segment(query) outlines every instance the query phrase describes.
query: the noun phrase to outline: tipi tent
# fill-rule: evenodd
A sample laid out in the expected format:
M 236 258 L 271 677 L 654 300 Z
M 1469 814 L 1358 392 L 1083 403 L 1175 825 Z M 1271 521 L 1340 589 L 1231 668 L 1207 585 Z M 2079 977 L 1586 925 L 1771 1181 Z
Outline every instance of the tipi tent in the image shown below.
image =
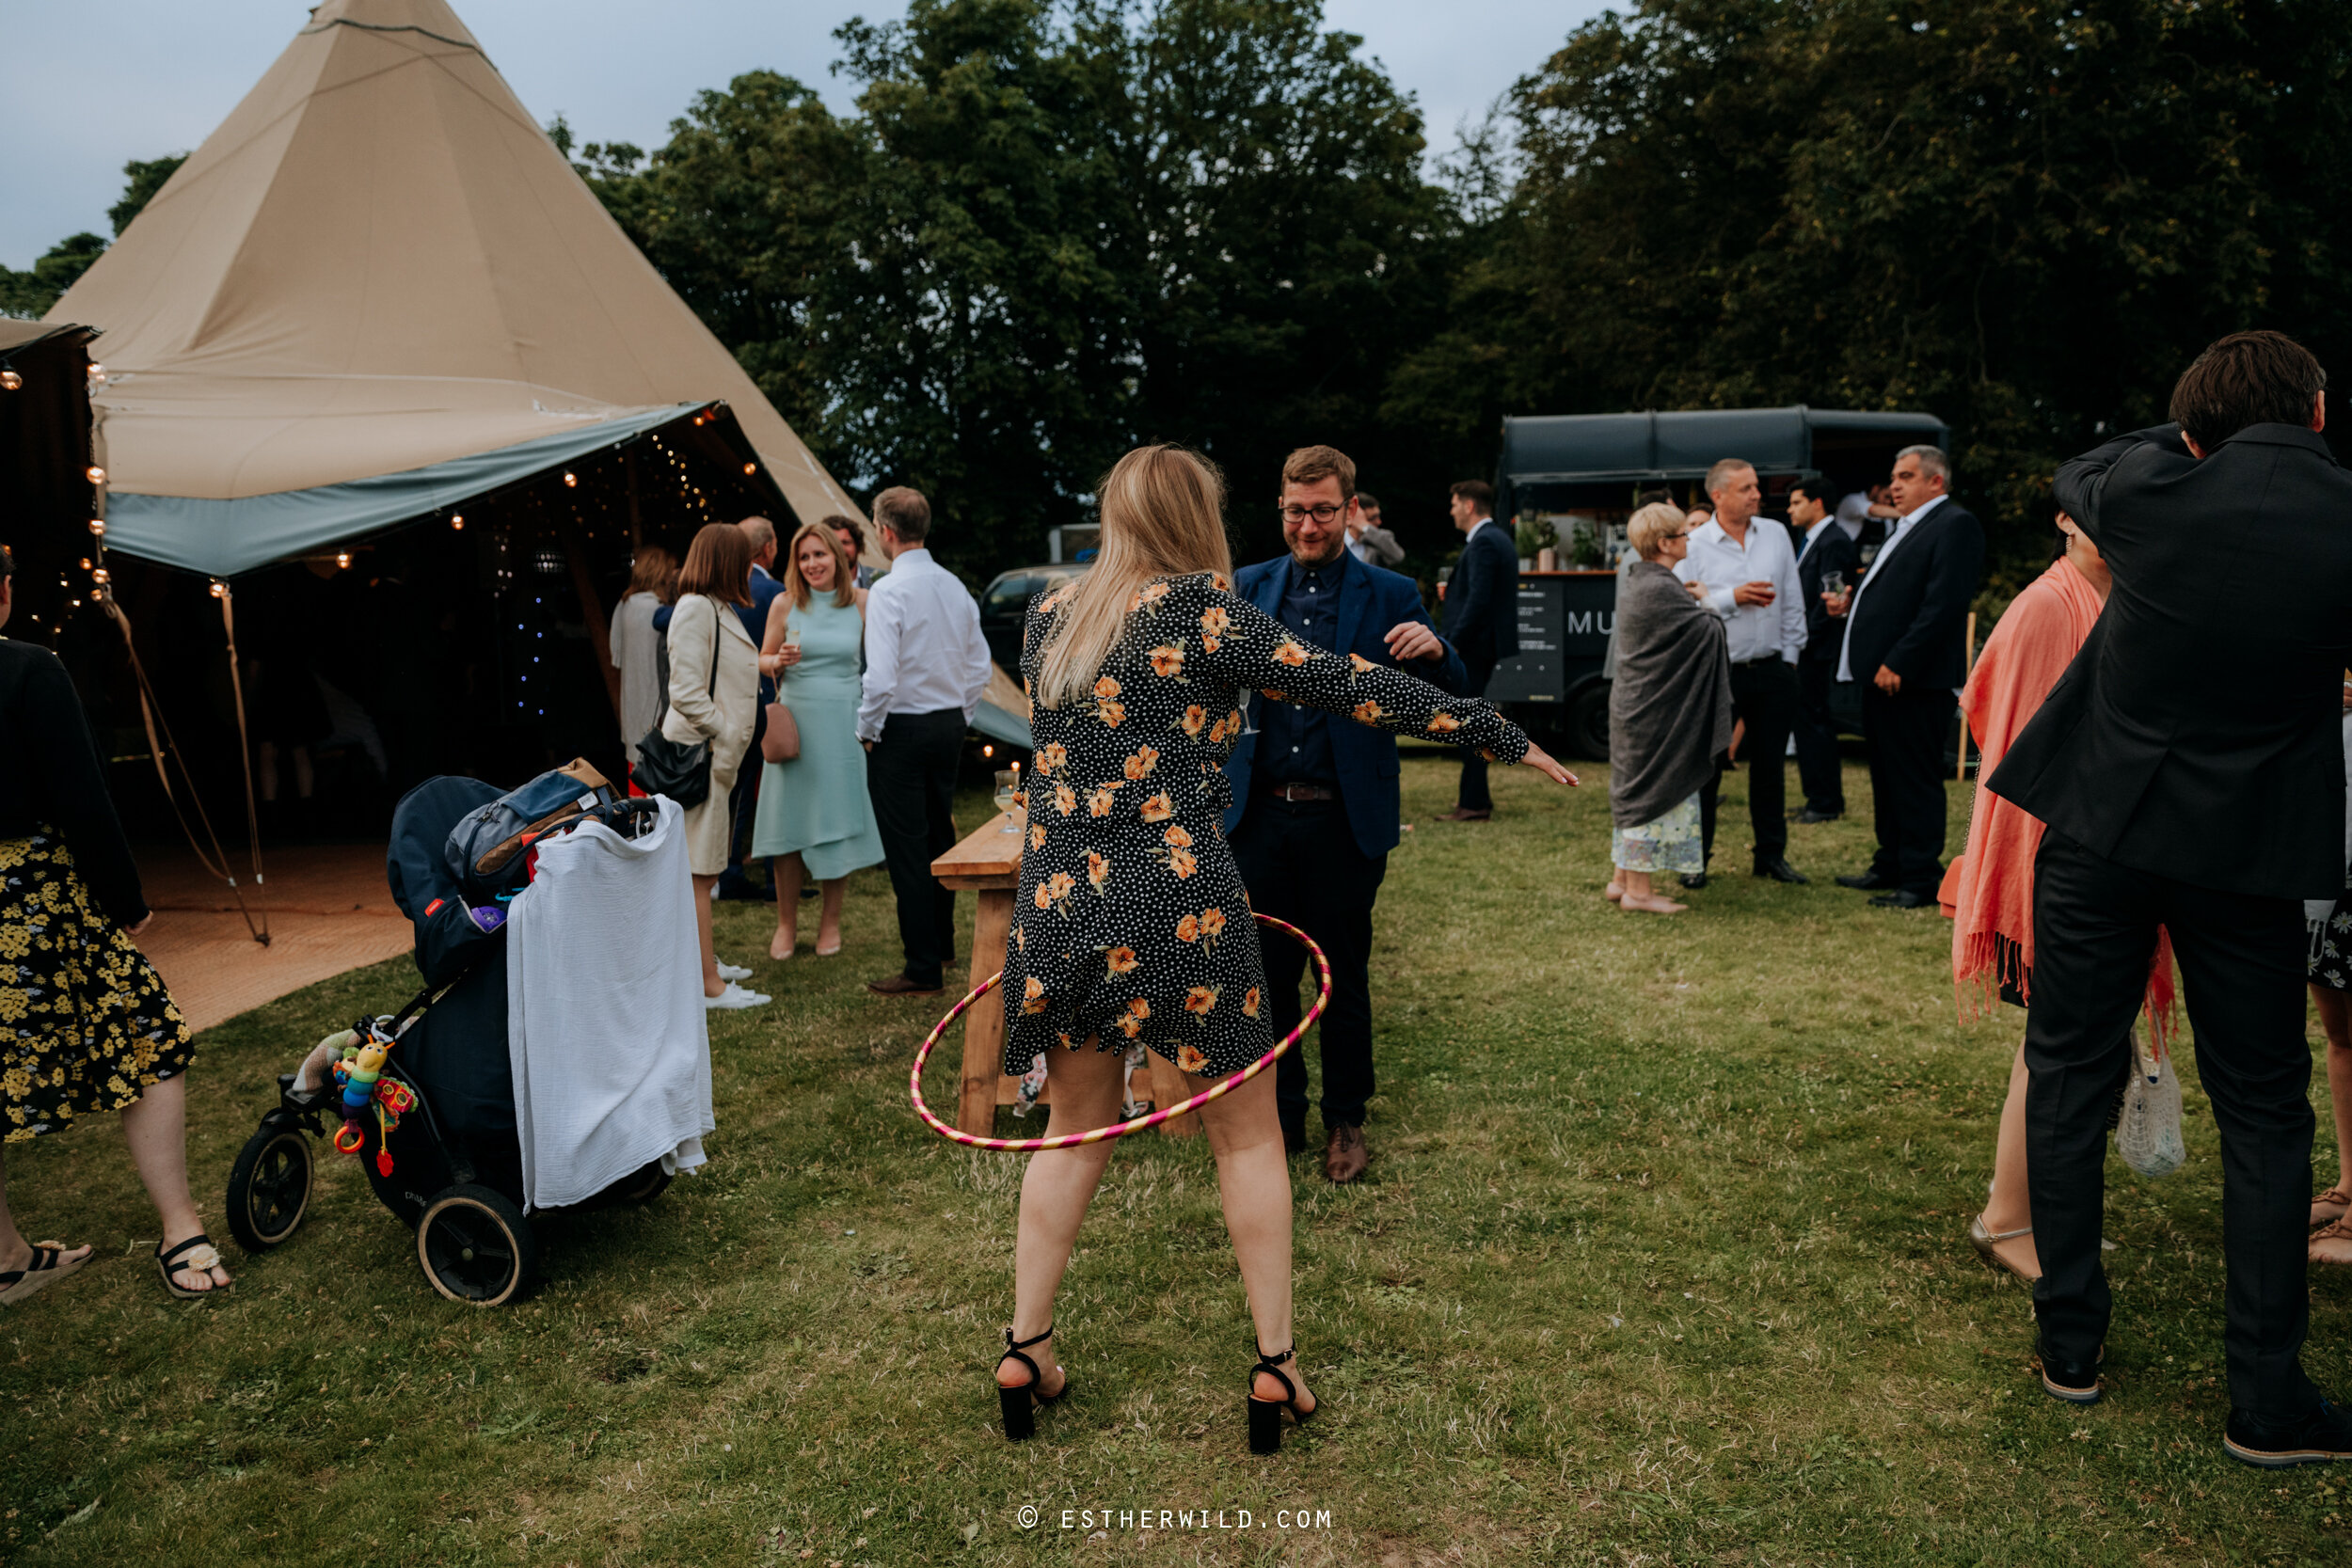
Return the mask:
M 645 261 L 529 115 L 444 0 L 326 0 L 253 89 L 48 317 L 98 327 L 107 379 L 93 398 L 109 491 L 108 546 L 170 565 L 224 576 L 343 542 L 501 487 L 723 401 L 784 499 L 803 521 L 857 510 L 729 355 Z

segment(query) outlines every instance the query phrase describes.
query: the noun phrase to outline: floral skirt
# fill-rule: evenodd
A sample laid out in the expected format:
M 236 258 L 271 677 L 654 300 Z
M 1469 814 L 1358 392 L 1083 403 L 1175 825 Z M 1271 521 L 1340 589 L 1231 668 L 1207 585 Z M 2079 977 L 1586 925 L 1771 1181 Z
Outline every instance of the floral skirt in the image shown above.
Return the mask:
M 1616 869 L 1640 872 L 1695 873 L 1705 869 L 1700 797 L 1696 792 L 1655 820 L 1631 828 L 1612 828 L 1612 861 Z
M 2307 955 L 2307 975 L 2310 983 L 2339 991 L 2352 991 L 2352 879 L 2347 879 L 2347 891 L 2339 897 L 2326 916 L 2315 922 L 2307 922 L 2309 943 Z
M 0 840 L 0 1132 L 8 1143 L 64 1129 L 79 1115 L 117 1111 L 135 1102 L 147 1086 L 183 1071 L 194 1054 L 190 1032 L 151 965 L 124 933 L 99 912 L 62 840 L 46 828 L 28 838 Z

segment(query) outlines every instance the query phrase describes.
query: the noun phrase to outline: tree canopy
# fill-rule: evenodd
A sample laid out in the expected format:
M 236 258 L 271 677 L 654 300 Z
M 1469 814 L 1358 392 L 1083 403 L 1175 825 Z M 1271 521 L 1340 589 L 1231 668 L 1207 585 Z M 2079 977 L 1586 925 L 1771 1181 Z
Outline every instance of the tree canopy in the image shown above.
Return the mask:
M 975 573 L 1037 557 L 1045 528 L 1083 517 L 1095 479 L 1129 444 L 1156 437 L 1199 446 L 1228 468 L 1245 557 L 1274 547 L 1261 511 L 1285 450 L 1321 440 L 1346 450 L 1424 562 L 1447 546 L 1444 483 L 1492 469 L 1501 415 L 1788 404 L 1933 411 L 1956 430 L 1957 488 L 1989 518 L 2011 580 L 2042 555 L 2054 465 L 2112 430 L 2158 421 L 2176 373 L 2214 336 L 2255 325 L 2285 329 L 2339 367 L 2352 356 L 2352 170 L 2338 157 L 2352 112 L 2352 8 L 2326 0 L 1647 0 L 1582 25 L 1525 73 L 1460 150 L 1433 165 L 1417 107 L 1352 35 L 1325 28 L 1320 0 L 914 0 L 903 22 L 836 31 L 855 111 L 836 116 L 802 82 L 756 70 L 696 97 L 660 149 L 587 143 L 576 162 L 610 210 L 836 473 L 867 489 L 907 482 L 932 493 L 958 562 Z M 37 312 L 105 245 L 77 234 L 23 273 L 0 273 L 0 309 Z M 118 233 L 179 161 L 128 165 Z

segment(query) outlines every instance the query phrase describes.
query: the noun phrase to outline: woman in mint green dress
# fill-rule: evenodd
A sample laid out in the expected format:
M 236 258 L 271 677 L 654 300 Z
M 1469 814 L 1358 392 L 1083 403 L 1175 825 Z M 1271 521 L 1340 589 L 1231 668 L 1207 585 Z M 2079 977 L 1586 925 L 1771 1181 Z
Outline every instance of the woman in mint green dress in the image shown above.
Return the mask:
M 800 736 L 800 755 L 789 763 L 768 763 L 758 797 L 751 853 L 771 859 L 779 924 L 771 957 L 788 959 L 795 949 L 801 889 L 805 877 L 815 877 L 823 894 L 816 954 L 828 958 L 841 951 L 840 917 L 846 879 L 855 869 L 881 863 L 885 859 L 866 787 L 866 758 L 854 727 L 861 697 L 860 653 L 866 592 L 855 587 L 838 541 L 831 531 L 812 524 L 796 531 L 787 553 L 783 592 L 771 601 L 761 654 L 761 671 L 778 679 L 778 699 L 791 711 Z

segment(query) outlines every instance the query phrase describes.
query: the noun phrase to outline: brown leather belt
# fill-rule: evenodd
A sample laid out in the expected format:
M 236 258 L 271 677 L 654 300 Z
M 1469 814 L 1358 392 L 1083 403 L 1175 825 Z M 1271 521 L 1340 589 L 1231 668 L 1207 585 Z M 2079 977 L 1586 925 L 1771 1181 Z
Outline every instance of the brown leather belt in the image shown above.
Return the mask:
M 1339 790 L 1330 786 L 1295 783 L 1291 784 L 1273 784 L 1261 786 L 1262 792 L 1286 801 L 1296 802 L 1335 800 L 1339 799 Z

